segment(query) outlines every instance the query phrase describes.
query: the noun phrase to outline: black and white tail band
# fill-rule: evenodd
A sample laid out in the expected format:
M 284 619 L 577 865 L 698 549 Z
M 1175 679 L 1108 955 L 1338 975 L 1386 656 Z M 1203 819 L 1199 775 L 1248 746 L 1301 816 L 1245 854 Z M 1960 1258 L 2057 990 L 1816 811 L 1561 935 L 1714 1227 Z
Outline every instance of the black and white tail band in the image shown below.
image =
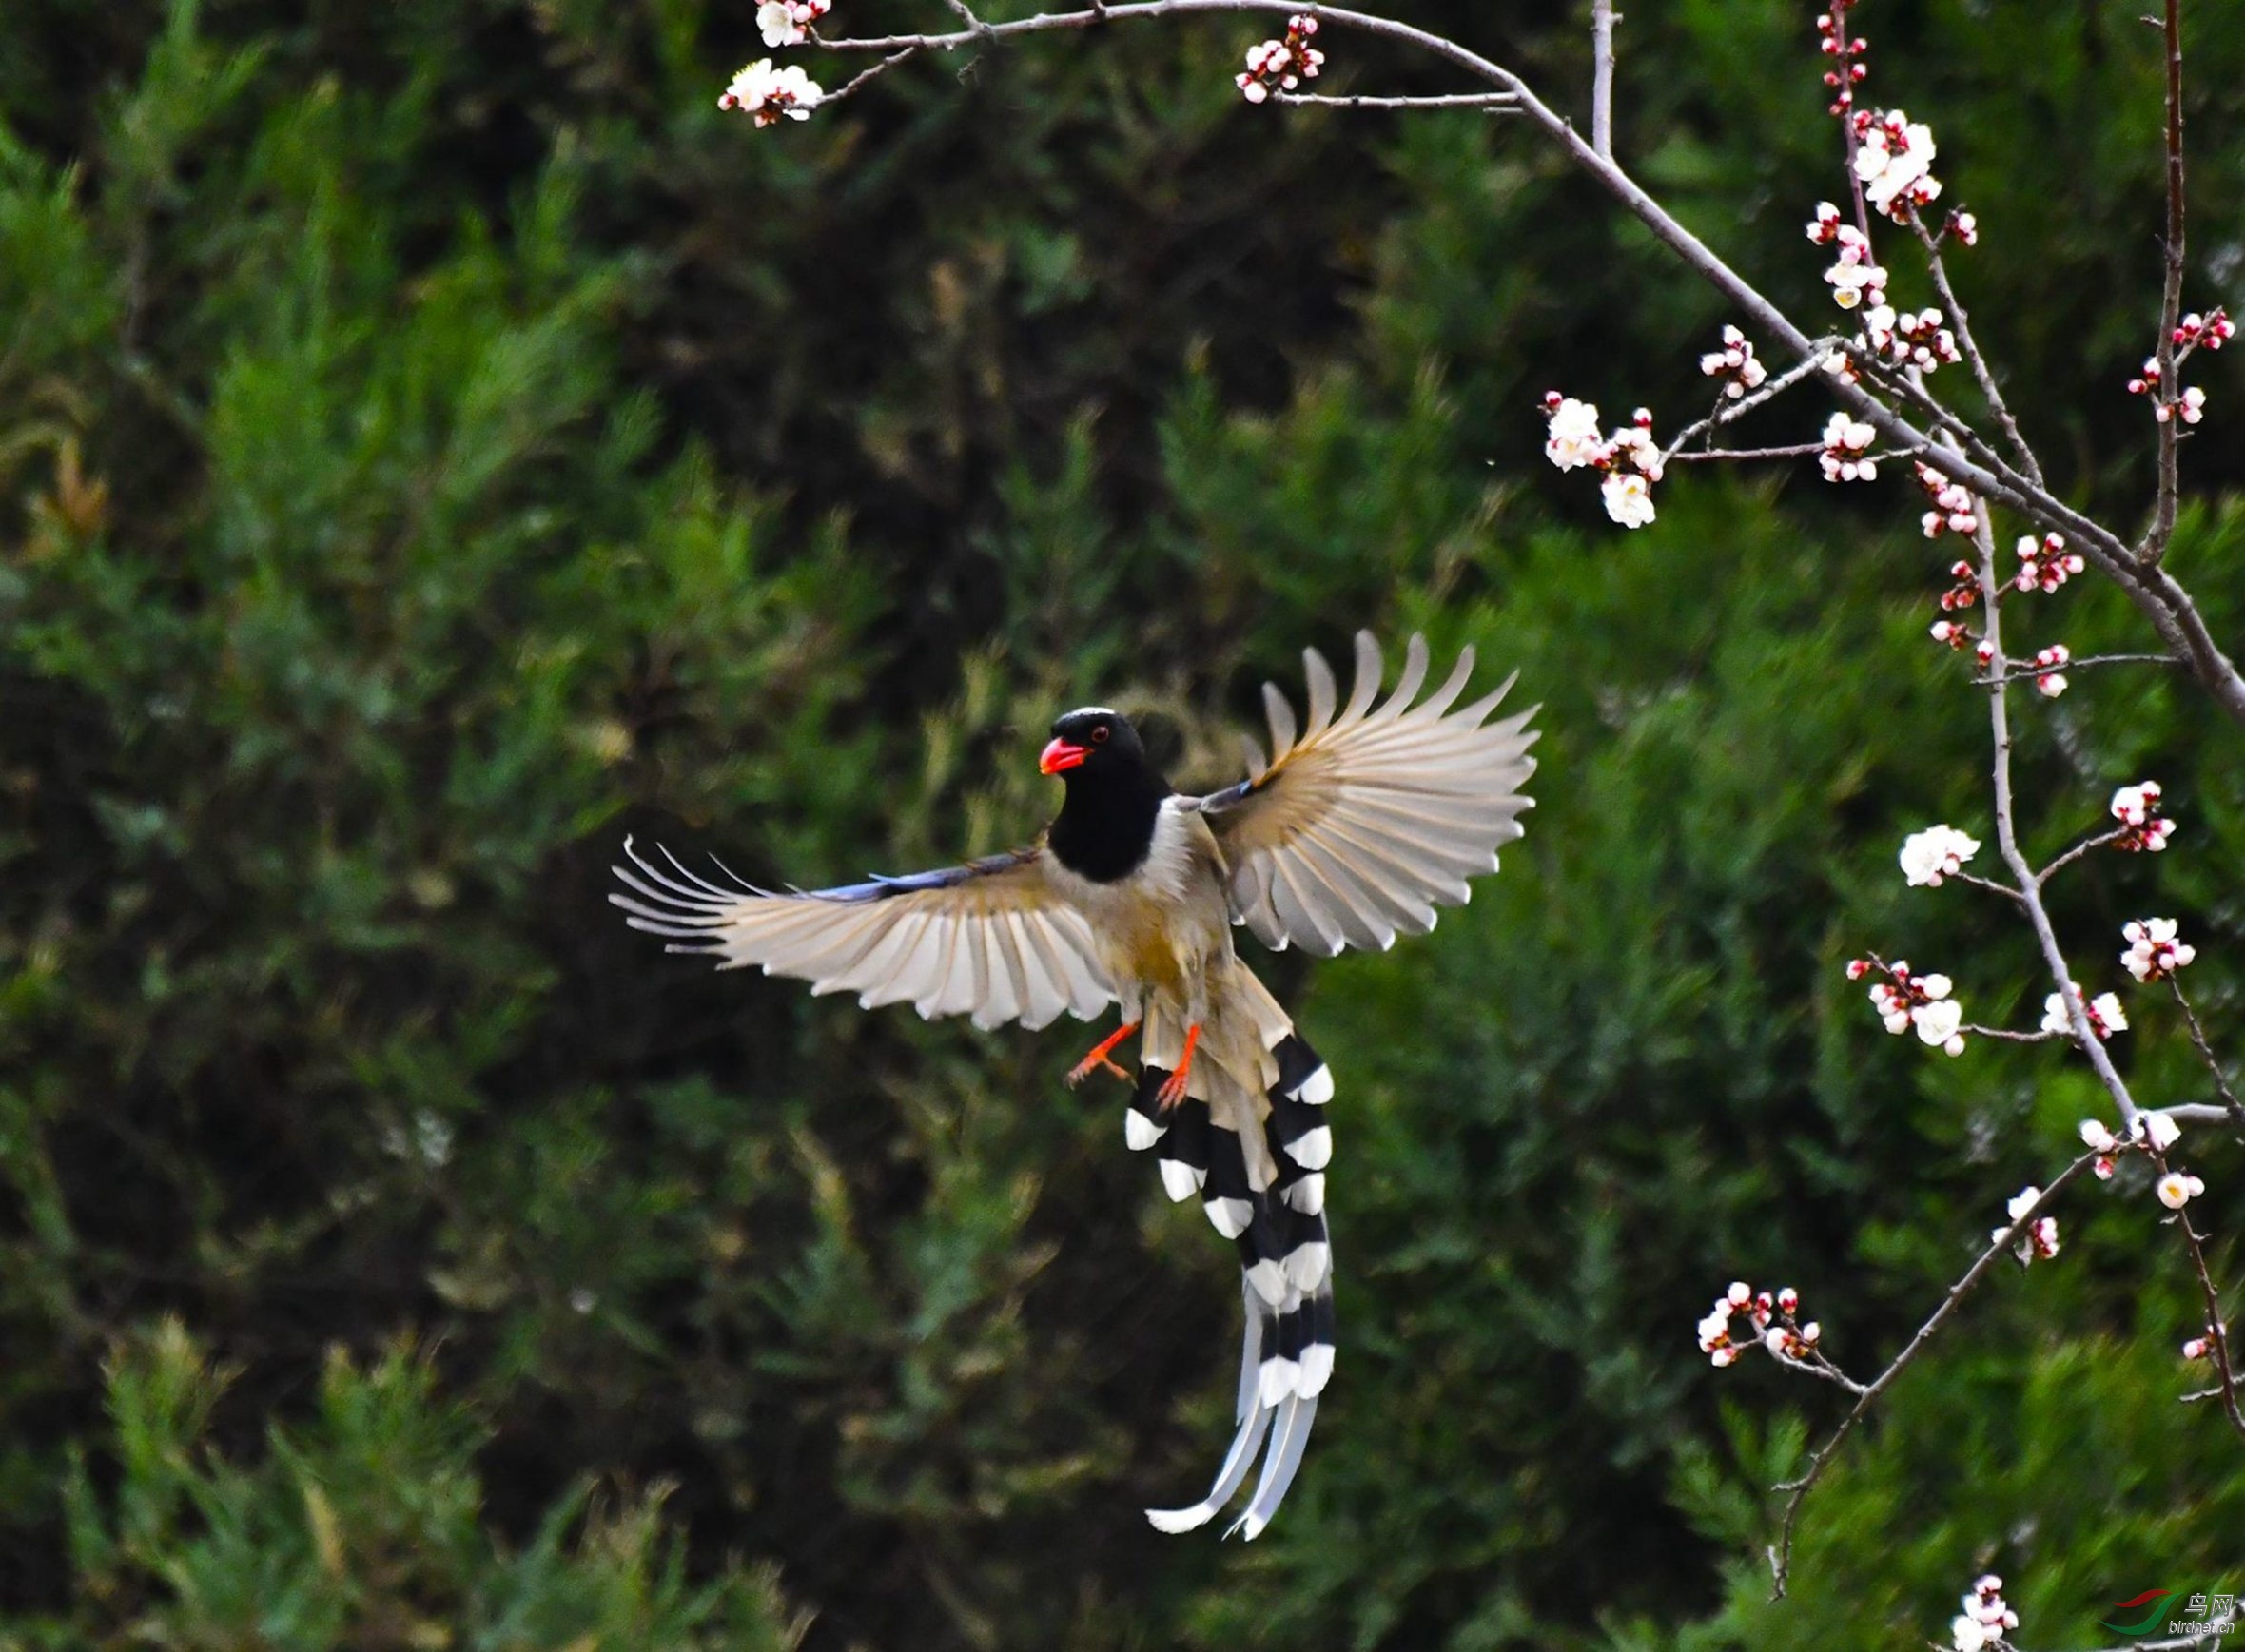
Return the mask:
M 1235 1496 L 1260 1455 L 1262 1468 L 1247 1508 L 1226 1532 L 1251 1540 L 1265 1528 L 1298 1469 L 1320 1395 L 1334 1374 L 1335 1325 L 1330 1236 L 1324 1215 L 1325 1177 L 1333 1147 L 1323 1105 L 1334 1094 L 1330 1072 L 1303 1040 L 1290 1033 L 1274 1051 L 1279 1069 L 1262 1126 L 1266 1153 L 1249 1155 L 1237 1133 L 1213 1121 L 1206 1104 L 1189 1100 L 1162 1114 L 1153 1099 L 1164 1075 L 1151 1068 L 1142 1076 L 1125 1125 L 1133 1148 L 1158 1147 L 1165 1190 L 1178 1201 L 1199 1193 L 1210 1220 L 1240 1251 L 1245 1320 L 1234 1441 L 1206 1497 L 1189 1508 L 1146 1511 L 1156 1528 L 1178 1533 L 1204 1525 Z

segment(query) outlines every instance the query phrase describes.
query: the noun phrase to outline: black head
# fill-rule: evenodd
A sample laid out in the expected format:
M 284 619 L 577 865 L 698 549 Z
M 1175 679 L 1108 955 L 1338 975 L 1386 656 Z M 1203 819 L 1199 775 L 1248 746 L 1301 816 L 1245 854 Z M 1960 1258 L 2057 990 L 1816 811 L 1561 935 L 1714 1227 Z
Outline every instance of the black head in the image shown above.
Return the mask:
M 1148 763 L 1140 736 L 1125 717 L 1106 708 L 1084 708 L 1058 718 L 1040 762 L 1041 772 L 1061 777 L 1065 787 L 1064 804 L 1046 833 L 1047 845 L 1064 866 L 1094 882 L 1108 883 L 1128 876 L 1146 857 L 1168 784 Z
M 1040 771 L 1072 783 L 1080 776 L 1086 779 L 1140 772 L 1146 768 L 1145 750 L 1129 719 L 1109 709 L 1093 707 L 1070 711 L 1056 720 L 1051 729 L 1052 738 L 1041 756 Z

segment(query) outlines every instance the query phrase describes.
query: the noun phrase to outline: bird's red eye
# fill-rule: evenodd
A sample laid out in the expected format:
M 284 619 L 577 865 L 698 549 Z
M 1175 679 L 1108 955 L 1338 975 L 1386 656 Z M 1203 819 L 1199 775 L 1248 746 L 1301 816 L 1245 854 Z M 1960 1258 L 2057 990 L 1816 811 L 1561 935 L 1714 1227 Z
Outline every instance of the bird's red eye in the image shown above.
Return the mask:
M 1103 743 L 1108 739 L 1110 731 L 1109 728 L 1105 726 L 1096 726 L 1090 732 L 1090 738 L 1094 744 Z

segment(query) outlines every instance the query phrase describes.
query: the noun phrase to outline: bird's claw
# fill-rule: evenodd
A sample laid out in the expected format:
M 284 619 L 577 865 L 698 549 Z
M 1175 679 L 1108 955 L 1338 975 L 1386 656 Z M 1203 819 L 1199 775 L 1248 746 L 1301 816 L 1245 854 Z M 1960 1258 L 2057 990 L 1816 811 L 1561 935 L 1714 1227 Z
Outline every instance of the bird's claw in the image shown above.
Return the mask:
M 1159 1088 L 1156 1098 L 1158 1107 L 1162 1110 L 1173 1108 L 1186 1098 L 1189 1077 L 1187 1072 L 1181 1069 L 1168 1077 Z
M 1079 1087 L 1093 1072 L 1103 1069 L 1126 1083 L 1132 1081 L 1131 1075 L 1103 1053 L 1100 1053 L 1085 1058 L 1070 1070 L 1064 1081 L 1071 1088 Z

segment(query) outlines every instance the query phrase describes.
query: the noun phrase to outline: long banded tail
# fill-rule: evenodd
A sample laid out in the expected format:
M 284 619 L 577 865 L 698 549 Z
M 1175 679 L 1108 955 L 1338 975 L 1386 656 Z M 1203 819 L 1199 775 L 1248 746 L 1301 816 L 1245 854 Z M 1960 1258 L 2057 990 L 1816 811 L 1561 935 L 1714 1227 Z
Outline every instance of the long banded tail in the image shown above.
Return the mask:
M 1298 1471 L 1321 1393 L 1334 1374 L 1335 1331 L 1331 1241 L 1325 1215 L 1325 1176 L 1333 1148 L 1324 1105 L 1334 1094 L 1330 1072 L 1304 1040 L 1290 1031 L 1271 1049 L 1279 1073 L 1259 1108 L 1189 1098 L 1163 1113 L 1154 1098 L 1167 1073 L 1143 1067 L 1125 1122 L 1126 1139 L 1134 1149 L 1157 1148 L 1163 1185 L 1173 1201 L 1199 1196 L 1212 1224 L 1240 1249 L 1245 1324 L 1236 1413 L 1238 1431 L 1207 1496 L 1188 1508 L 1146 1511 L 1155 1527 L 1171 1533 L 1194 1529 L 1209 1521 L 1237 1494 L 1260 1452 L 1262 1470 L 1247 1508 L 1226 1532 L 1251 1541 L 1266 1527 Z

